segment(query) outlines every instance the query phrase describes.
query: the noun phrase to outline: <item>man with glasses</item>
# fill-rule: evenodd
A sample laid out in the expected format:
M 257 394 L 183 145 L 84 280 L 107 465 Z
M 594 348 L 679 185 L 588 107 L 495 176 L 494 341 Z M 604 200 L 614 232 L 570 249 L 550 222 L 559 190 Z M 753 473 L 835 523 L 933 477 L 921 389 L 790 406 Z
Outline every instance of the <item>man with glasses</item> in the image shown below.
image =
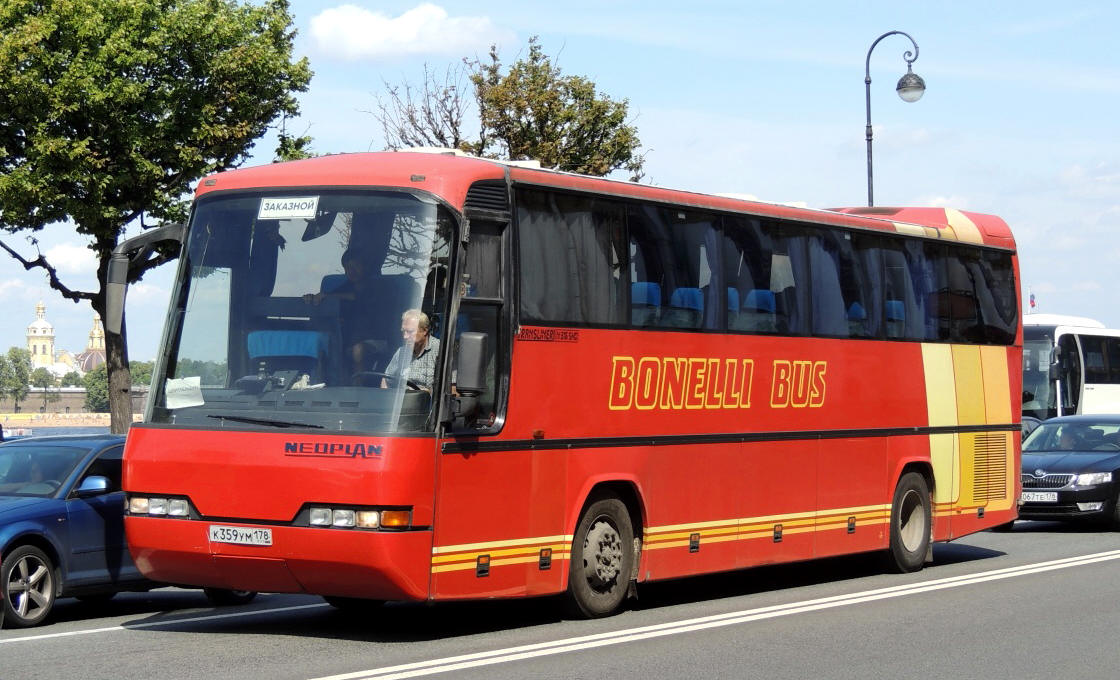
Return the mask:
M 392 377 L 408 381 L 410 387 L 430 392 L 435 373 L 440 341 L 429 335 L 430 323 L 429 317 L 419 309 L 409 309 L 403 313 L 401 324 L 402 337 L 406 343 L 397 349 L 389 363 L 385 373 Z M 382 378 L 381 388 L 389 388 L 389 379 Z

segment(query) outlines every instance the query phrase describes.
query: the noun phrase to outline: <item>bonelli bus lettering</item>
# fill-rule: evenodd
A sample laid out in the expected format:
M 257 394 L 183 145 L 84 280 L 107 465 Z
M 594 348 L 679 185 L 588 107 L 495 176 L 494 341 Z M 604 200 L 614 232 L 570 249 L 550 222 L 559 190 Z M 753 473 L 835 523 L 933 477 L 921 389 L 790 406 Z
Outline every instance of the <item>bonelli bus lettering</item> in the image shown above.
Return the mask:
M 661 410 L 750 408 L 755 364 L 754 359 L 613 356 L 609 406 L 610 410 Z M 774 360 L 769 407 L 774 408 L 819 408 L 824 406 L 827 362 L 803 360 Z
M 187 224 L 149 230 L 117 247 L 107 281 L 106 331 L 118 332 L 130 260 L 166 240 L 182 254 L 144 421 L 131 425 L 124 455 L 127 542 L 139 568 L 152 581 L 220 589 L 318 594 L 339 608 L 360 602 L 460 600 L 562 594 L 576 616 L 609 615 L 645 582 L 876 550 L 896 572 L 921 569 L 934 543 L 1013 521 L 1019 489 L 1020 410 L 1024 384 L 1017 252 L 1012 232 L 999 217 L 942 208 L 863 208 L 811 210 L 615 181 L 458 155 L 405 152 L 335 155 L 217 173 L 199 182 Z M 1045 374 L 1051 354 L 1028 357 Z

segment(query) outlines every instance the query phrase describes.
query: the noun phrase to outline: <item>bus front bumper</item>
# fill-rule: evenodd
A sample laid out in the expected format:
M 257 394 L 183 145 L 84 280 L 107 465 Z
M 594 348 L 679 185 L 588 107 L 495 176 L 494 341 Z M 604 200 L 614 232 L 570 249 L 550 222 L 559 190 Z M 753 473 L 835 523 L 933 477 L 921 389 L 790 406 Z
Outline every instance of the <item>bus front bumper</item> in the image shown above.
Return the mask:
M 243 545 L 210 541 L 210 521 L 130 516 L 125 520 L 129 548 L 136 565 L 147 578 L 168 584 L 266 592 L 302 593 L 386 600 L 423 600 L 428 598 L 432 535 L 430 531 L 367 531 L 325 528 L 270 526 L 271 545 Z M 262 526 L 222 522 L 222 526 L 238 526 L 251 531 Z

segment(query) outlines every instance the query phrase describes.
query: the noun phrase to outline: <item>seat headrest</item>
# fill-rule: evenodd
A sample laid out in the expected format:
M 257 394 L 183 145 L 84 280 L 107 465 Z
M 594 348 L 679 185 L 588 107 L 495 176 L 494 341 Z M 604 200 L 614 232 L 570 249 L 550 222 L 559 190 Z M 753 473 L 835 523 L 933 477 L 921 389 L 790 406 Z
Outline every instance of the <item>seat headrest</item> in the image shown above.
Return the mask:
M 885 303 L 885 309 L 886 319 L 889 321 L 905 321 L 905 307 L 903 301 L 897 300 L 887 300 Z
M 290 356 L 300 356 L 316 358 L 328 350 L 328 336 L 324 333 L 317 331 L 295 330 L 261 330 L 249 332 L 247 339 L 248 349 L 250 358 Z
M 661 292 L 659 284 L 655 282 L 633 282 L 631 285 L 631 298 L 632 304 L 636 305 L 661 306 Z
M 743 309 L 749 311 L 775 313 L 776 307 L 774 293 L 767 289 L 751 289 L 747 294 L 743 303 Z
M 703 311 L 703 294 L 699 288 L 686 287 L 675 289 L 670 299 L 670 306 L 678 308 L 689 309 L 699 311 Z

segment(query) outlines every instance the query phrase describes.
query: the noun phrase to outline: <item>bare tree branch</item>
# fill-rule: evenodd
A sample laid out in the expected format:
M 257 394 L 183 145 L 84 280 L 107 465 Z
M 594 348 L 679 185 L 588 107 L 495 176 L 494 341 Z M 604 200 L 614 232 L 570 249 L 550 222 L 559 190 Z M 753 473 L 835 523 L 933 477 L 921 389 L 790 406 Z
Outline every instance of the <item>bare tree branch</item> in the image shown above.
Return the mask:
M 25 270 L 30 270 L 37 267 L 47 271 L 50 287 L 61 293 L 63 297 L 76 303 L 83 300 L 94 301 L 98 297 L 96 293 L 81 291 L 74 291 L 62 284 L 57 275 L 57 271 L 35 247 L 39 256 L 33 260 L 26 259 L 1 240 L 0 246 L 5 250 L 15 259 L 21 263 Z

